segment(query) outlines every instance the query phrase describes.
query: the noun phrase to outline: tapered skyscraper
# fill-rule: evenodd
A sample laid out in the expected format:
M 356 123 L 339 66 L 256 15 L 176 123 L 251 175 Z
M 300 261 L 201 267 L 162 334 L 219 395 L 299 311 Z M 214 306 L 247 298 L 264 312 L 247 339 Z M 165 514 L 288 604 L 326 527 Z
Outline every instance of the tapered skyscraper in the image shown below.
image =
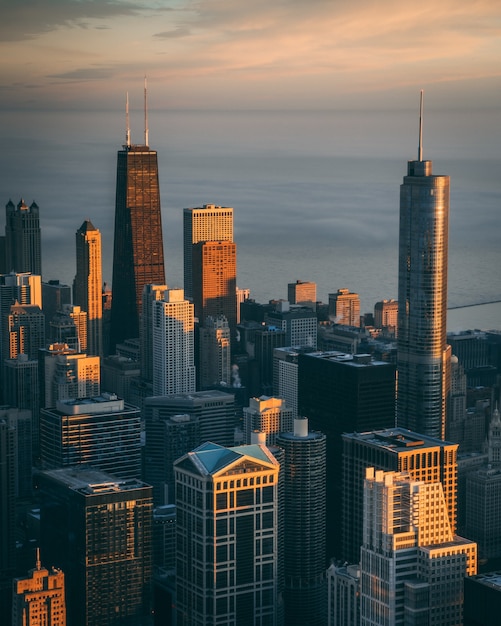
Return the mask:
M 432 174 L 432 161 L 423 160 L 422 147 L 422 93 L 421 103 L 418 160 L 408 162 L 408 172 L 401 185 L 400 200 L 398 327 L 398 346 L 397 363 L 398 377 L 397 400 L 397 425 L 431 436 L 444 438 L 446 403 L 450 374 L 450 348 L 446 342 L 448 227 L 449 215 L 449 176 Z
M 148 131 L 145 87 L 145 130 L 144 145 L 132 145 L 130 141 L 127 99 L 127 121 L 126 144 L 118 151 L 116 195 L 111 321 L 110 338 L 110 347 L 112 352 L 117 344 L 128 338 L 139 337 L 139 320 L 141 312 L 143 287 L 147 284 L 165 284 L 165 279 L 157 153 L 148 147 Z
M 93 226 L 90 220 L 85 220 L 76 233 L 76 273 L 74 285 L 74 304 L 80 306 L 87 314 L 87 352 L 91 355 L 102 356 L 102 271 L 101 248 L 101 235 L 99 230 Z

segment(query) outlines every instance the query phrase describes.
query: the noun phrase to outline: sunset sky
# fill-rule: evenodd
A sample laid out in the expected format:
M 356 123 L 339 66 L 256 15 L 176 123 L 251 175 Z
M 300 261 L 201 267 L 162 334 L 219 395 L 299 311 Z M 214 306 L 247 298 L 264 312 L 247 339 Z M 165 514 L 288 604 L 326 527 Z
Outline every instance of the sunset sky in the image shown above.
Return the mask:
M 153 108 L 268 109 L 397 108 L 415 103 L 416 88 L 433 88 L 435 106 L 446 108 L 498 108 L 501 91 L 501 6 L 499 0 L 423 0 L 415 3 L 390 0 L 127 0 L 3 0 L 0 20 L 1 108 L 41 109 L 112 109 L 127 90 L 133 92 L 138 109 L 142 103 L 138 83 L 147 73 Z

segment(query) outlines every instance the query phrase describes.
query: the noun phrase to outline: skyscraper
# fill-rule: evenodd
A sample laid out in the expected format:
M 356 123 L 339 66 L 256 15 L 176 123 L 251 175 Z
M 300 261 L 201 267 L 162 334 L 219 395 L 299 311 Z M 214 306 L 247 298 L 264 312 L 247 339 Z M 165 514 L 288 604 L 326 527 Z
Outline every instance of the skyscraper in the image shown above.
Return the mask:
M 156 300 L 152 303 L 153 317 L 153 395 L 162 396 L 175 393 L 189 393 L 195 391 L 194 336 L 194 327 L 193 304 L 184 299 L 184 291 L 180 289 L 171 289 L 165 291 L 163 300 Z
M 231 351 L 230 330 L 228 322 L 224 315 L 220 315 L 215 317 L 209 316 L 205 319 L 204 327 L 199 329 L 199 369 L 198 369 L 200 385 L 200 389 L 207 389 L 220 384 L 231 385 Z
M 317 287 L 316 283 L 298 280 L 294 283 L 288 283 L 288 302 L 291 304 L 299 304 L 310 303 L 315 304 L 317 295 Z
M 336 293 L 329 294 L 329 315 L 335 322 L 339 324 L 357 327 L 360 326 L 360 299 L 358 294 L 350 292 L 349 289 L 344 288 L 342 289 L 338 289 Z
M 49 570 L 41 565 L 39 550 L 37 548 L 37 559 L 35 568 L 30 571 L 27 577 L 13 579 L 13 597 L 12 626 L 66 626 L 66 609 L 64 572 L 53 568 Z
M 279 533 L 279 463 L 265 446 L 257 444 L 230 448 L 207 443 L 176 460 L 177 559 L 177 625 L 182 626 L 203 626 L 220 623 L 229 626 L 254 626 L 260 625 L 279 626 L 278 618 L 281 608 L 278 553 Z
M 111 626 L 143 624 L 150 607 L 152 498 L 151 487 L 138 480 L 119 480 L 103 472 L 80 466 L 39 473 L 39 491 L 41 495 L 41 548 L 46 560 L 65 572 L 68 623 L 72 626 Z
M 183 211 L 183 237 L 184 259 L 184 288 L 186 297 L 190 299 L 193 298 L 193 281 L 192 272 L 193 262 L 192 258 L 193 250 L 193 245 L 201 241 L 226 241 L 233 242 L 233 208 L 217 206 L 213 204 L 207 204 L 200 208 L 185 208 Z
M 145 136 L 144 145 L 131 145 L 128 118 L 128 101 L 127 105 L 127 122 L 126 143 L 118 153 L 117 169 L 114 243 L 110 345 L 111 353 L 117 344 L 129 338 L 139 337 L 139 325 L 144 284 L 165 284 L 165 274 L 158 172 L 157 152 L 149 148 L 147 120 L 146 93 L 145 88 Z
M 276 444 L 285 451 L 281 469 L 284 474 L 284 562 L 285 584 L 284 593 L 285 623 L 289 626 L 323 626 L 325 622 L 325 551 L 326 529 L 326 437 L 322 433 L 308 431 L 308 418 L 296 418 L 293 432 L 281 432 L 276 439 Z
M 397 368 L 398 376 L 396 415 L 398 425 L 427 435 L 445 438 L 446 407 L 449 384 L 450 360 L 451 352 L 446 340 L 448 230 L 449 214 L 449 176 L 432 174 L 432 161 L 423 160 L 422 143 L 422 92 L 421 105 L 418 159 L 408 162 L 408 170 L 400 189 L 399 270 Z
M 266 434 L 266 445 L 271 446 L 275 444 L 278 433 L 290 433 L 293 429 L 293 411 L 286 404 L 284 399 L 277 397 L 260 396 L 262 397 L 249 399 L 249 406 L 243 409 L 243 420 L 244 442 L 248 444 L 252 443 L 252 432 L 258 431 Z
M 167 285 L 160 285 L 146 284 L 143 289 L 141 322 L 140 327 L 140 347 L 141 377 L 146 381 L 151 382 L 153 378 L 153 316 L 152 309 L 154 301 L 163 299 L 164 293 L 168 289 Z
M 74 285 L 74 304 L 80 306 L 82 310 L 87 312 L 87 351 L 89 355 L 103 356 L 102 333 L 102 271 L 101 248 L 101 235 L 99 230 L 93 226 L 90 220 L 85 220 L 76 233 L 76 273 Z
M 20 273 L 27 272 L 41 276 L 41 235 L 39 221 L 39 206 L 34 202 L 28 207 L 22 199 L 16 207 L 10 199 L 6 206 L 6 222 L 5 227 L 6 241 L 6 261 L 7 271 L 14 271 Z

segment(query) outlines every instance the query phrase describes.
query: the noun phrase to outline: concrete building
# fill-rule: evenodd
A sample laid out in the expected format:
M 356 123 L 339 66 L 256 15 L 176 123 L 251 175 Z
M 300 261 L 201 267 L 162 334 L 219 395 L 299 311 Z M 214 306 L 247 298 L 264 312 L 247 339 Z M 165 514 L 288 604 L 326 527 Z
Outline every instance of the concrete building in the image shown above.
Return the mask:
M 199 328 L 199 367 L 198 369 L 200 389 L 207 389 L 222 384 L 227 385 L 231 385 L 231 368 L 232 364 L 231 355 L 231 332 L 227 319 L 223 314 L 215 317 L 209 316 L 205 319 L 203 327 Z
M 60 570 L 53 568 L 49 570 L 41 565 L 39 550 L 37 548 L 37 559 L 35 568 L 30 571 L 27 577 L 15 578 L 13 582 L 12 626 L 66 626 L 66 610 L 64 573 Z
M 286 332 L 285 346 L 307 346 L 316 348 L 317 344 L 317 314 L 307 307 L 297 306 L 291 307 L 288 302 L 280 301 L 277 305 L 275 311 L 268 312 L 265 317 L 265 321 L 269 326 L 273 326 Z
M 87 348 L 87 312 L 80 307 L 69 304 L 65 304 L 49 321 L 49 334 L 47 338 L 48 343 L 61 344 L 66 344 L 76 352 L 80 352 L 85 353 Z
M 41 496 L 41 548 L 45 559 L 64 571 L 67 591 L 67 623 L 73 626 L 107 626 L 129 624 L 136 626 L 144 624 L 150 612 L 150 590 L 152 559 L 152 539 L 151 534 L 153 506 L 150 486 L 138 480 L 119 480 L 103 472 L 81 466 L 43 472 L 37 477 Z
M 396 337 L 397 335 L 398 311 L 398 302 L 393 299 L 386 299 L 376 303 L 374 307 L 374 326 L 379 329 L 381 329 L 390 334 Z
M 361 626 L 395 626 L 411 624 L 427 624 L 431 626 L 458 626 L 462 625 L 463 583 L 464 577 L 476 574 L 477 568 L 476 543 L 453 534 L 448 520 L 447 507 L 441 483 L 414 480 L 406 473 L 385 472 L 368 467 L 364 484 L 363 541 L 361 552 Z
M 46 282 L 42 282 L 42 292 L 43 310 L 46 322 L 46 338 L 52 340 L 50 332 L 50 323 L 52 319 L 57 312 L 62 310 L 65 305 L 71 305 L 72 299 L 72 290 L 70 286 L 62 283 L 58 280 L 50 280 Z
M 356 327 L 360 327 L 360 299 L 358 294 L 350 292 L 349 289 L 338 289 L 336 293 L 329 294 L 329 318 L 338 324 Z
M 323 433 L 309 431 L 307 418 L 296 418 L 293 432 L 281 432 L 276 439 L 276 445 L 284 450 L 284 457 L 281 466 L 284 488 L 284 568 L 285 580 L 284 593 L 285 623 L 289 626 L 324 626 L 326 617 L 325 596 L 326 488 L 326 437 Z
M 498 626 L 499 622 L 499 610 L 501 599 L 501 571 L 491 571 L 466 578 L 464 582 L 464 626 Z
M 293 283 L 288 283 L 288 302 L 291 304 L 307 304 L 315 306 L 317 299 L 317 283 L 305 281 L 297 280 Z
M 206 443 L 176 461 L 177 557 L 177 626 L 199 626 L 220 623 L 229 626 L 256 626 L 260 624 L 278 626 L 283 608 L 278 577 L 279 511 L 278 503 L 279 463 L 265 445 L 253 445 L 228 448 Z
M 140 323 L 140 362 L 141 376 L 145 381 L 152 382 L 153 378 L 153 302 L 163 299 L 164 295 L 168 288 L 167 285 L 156 285 L 148 284 L 143 287 L 142 304 L 142 313 Z
M 328 607 L 327 626 L 359 626 L 360 622 L 360 565 L 351 565 L 331 563 L 327 570 L 327 601 Z
M 266 434 L 266 446 L 274 446 L 278 433 L 290 433 L 293 429 L 293 413 L 282 398 L 275 397 L 261 396 L 260 398 L 249 398 L 249 406 L 243 409 L 243 423 L 244 443 L 249 444 L 252 442 L 252 433 L 258 431 Z
M 194 321 L 193 304 L 184 298 L 184 292 L 180 289 L 172 289 L 165 291 L 163 300 L 154 300 L 153 307 L 153 393 L 156 397 L 177 393 L 191 393 L 195 391 L 194 332 Z

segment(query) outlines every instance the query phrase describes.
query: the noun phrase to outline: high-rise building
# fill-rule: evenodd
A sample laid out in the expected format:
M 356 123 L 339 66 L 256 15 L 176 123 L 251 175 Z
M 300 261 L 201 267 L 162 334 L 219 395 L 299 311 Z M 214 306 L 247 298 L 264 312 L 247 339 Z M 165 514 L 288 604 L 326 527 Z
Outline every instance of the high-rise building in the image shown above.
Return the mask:
M 279 463 L 264 445 L 253 445 L 228 448 L 207 443 L 176 460 L 177 560 L 177 626 L 199 626 L 219 623 L 232 626 L 278 625 L 281 608 L 278 554 L 279 537 Z
M 149 382 L 153 381 L 153 301 L 162 300 L 168 288 L 167 285 L 156 285 L 148 284 L 143 287 L 142 306 L 142 311 L 140 329 L 140 365 L 142 379 Z
M 28 411 L 30 415 L 30 429 L 34 453 L 37 457 L 39 450 L 39 390 L 38 363 L 36 359 L 31 359 L 25 354 L 20 354 L 14 359 L 8 359 L 4 360 L 3 377 L 4 391 L 3 396 L 5 404 L 20 410 Z M 31 471 L 31 459 L 30 464 L 27 469 Z
M 231 347 L 230 330 L 228 322 L 224 315 L 220 315 L 215 317 L 209 316 L 205 319 L 204 326 L 199 329 L 199 384 L 201 389 L 205 389 L 220 385 L 231 385 L 231 369 L 232 365 L 231 356 Z
M 408 170 L 400 189 L 399 270 L 398 303 L 398 330 L 397 361 L 398 383 L 396 412 L 398 425 L 426 435 L 444 438 L 446 425 L 446 406 L 449 387 L 451 350 L 446 340 L 447 302 L 447 270 L 449 207 L 449 176 L 432 174 L 432 161 L 423 160 L 422 143 L 422 96 L 421 107 L 418 159 L 408 162 Z
M 103 356 L 102 323 L 102 271 L 101 238 L 100 232 L 89 220 L 85 220 L 76 233 L 76 274 L 74 284 L 74 293 L 73 302 L 87 313 L 87 352 L 91 355 Z
M 138 626 L 143 623 L 150 610 L 151 552 L 151 529 L 153 505 L 150 486 L 138 480 L 119 480 L 100 471 L 81 466 L 41 472 L 38 478 L 41 497 L 41 546 L 44 559 L 64 571 L 66 584 L 67 623 L 73 626 L 110 626 L 128 624 Z
M 34 202 L 28 207 L 22 198 L 16 207 L 10 199 L 6 206 L 5 239 L 6 247 L 6 264 L 8 271 L 22 273 L 27 272 L 37 275 L 41 275 L 41 236 L 39 218 L 39 206 Z
M 240 305 L 246 301 L 250 298 L 250 289 L 244 288 L 239 288 L 238 285 L 236 289 L 237 309 L 237 324 L 241 322 L 240 309 Z
M 146 399 L 144 405 L 144 418 L 146 423 L 150 418 L 157 419 L 164 419 L 177 415 L 189 415 L 197 418 L 199 422 L 199 439 L 198 444 L 208 441 L 224 446 L 230 446 L 234 444 L 234 432 L 237 422 L 236 418 L 235 395 L 214 389 L 190 393 L 178 393 L 165 396 L 157 396 Z
M 363 487 L 366 467 L 371 466 L 384 471 L 408 472 L 412 479 L 427 482 L 441 482 L 443 490 L 451 532 L 456 533 L 457 473 L 457 445 L 400 428 L 387 429 L 369 432 L 358 432 L 342 435 L 343 445 L 342 464 L 342 558 L 356 564 L 360 557 L 360 549 L 363 539 Z
M 16 445 L 16 432 L 15 428 L 6 417 L 0 417 L 0 538 L 0 580 L 12 576 L 15 570 L 16 526 L 16 458 L 17 454 Z
M 165 275 L 157 153 L 149 148 L 147 123 L 145 123 L 145 136 L 144 145 L 131 145 L 127 119 L 126 144 L 118 152 L 117 169 L 112 288 L 113 292 L 111 313 L 110 350 L 112 354 L 116 345 L 126 339 L 138 337 L 144 284 L 165 284 Z M 145 122 L 147 118 L 146 99 L 145 95 Z
M 58 280 L 50 280 L 47 282 L 42 282 L 42 292 L 43 310 L 46 321 L 46 338 L 52 340 L 50 332 L 50 323 L 53 317 L 67 305 L 71 305 L 72 299 L 72 290 L 70 286 L 62 283 Z
M 325 596 L 326 491 L 326 437 L 322 433 L 308 431 L 308 418 L 296 418 L 293 432 L 281 432 L 276 439 L 276 444 L 285 451 L 282 466 L 284 490 L 284 568 L 285 580 L 284 595 L 285 623 L 289 626 L 297 625 L 324 626 L 326 617 Z
M 16 304 L 11 306 L 7 318 L 7 330 L 8 343 L 6 342 L 6 349 L 3 355 L 3 359 L 15 359 L 18 355 L 23 354 L 27 355 L 30 359 L 36 359 L 38 355 L 38 350 L 44 347 L 45 343 L 45 317 L 40 307 L 36 305 L 27 304 L 27 305 Z
M 358 564 L 354 565 L 331 563 L 326 573 L 327 579 L 327 626 L 359 626 L 360 622 L 360 570 Z
M 310 303 L 315 304 L 317 297 L 317 288 L 316 283 L 298 280 L 294 283 L 288 283 L 288 302 L 291 304 L 301 304 Z
M 453 534 L 448 518 L 447 507 L 441 483 L 414 480 L 408 473 L 383 472 L 368 467 L 364 484 L 363 531 L 363 544 L 361 550 L 361 626 L 403 626 L 407 624 L 428 624 L 432 626 L 456 626 L 462 623 L 463 579 L 477 573 L 476 543 Z
M 0 406 L 0 420 L 4 420 L 14 431 L 15 457 L 16 461 L 15 474 L 16 487 L 15 492 L 16 497 L 22 499 L 31 497 L 32 493 L 32 414 L 29 410 L 14 408 L 7 406 Z
M 40 419 L 40 442 L 42 466 L 46 469 L 53 469 L 80 464 L 88 464 L 109 474 L 124 479 L 137 478 L 141 476 L 141 435 L 140 412 L 136 407 L 129 405 L 113 394 L 103 393 L 100 397 L 57 401 L 55 408 L 42 408 Z
M 195 391 L 196 383 L 195 378 L 194 349 L 194 325 L 193 304 L 184 298 L 184 291 L 180 289 L 167 289 L 162 300 L 156 300 L 152 302 L 153 320 L 153 395 L 160 396 L 176 393 L 190 393 Z
M 309 418 L 311 428 L 324 433 L 327 438 L 327 474 L 329 478 L 327 485 L 327 556 L 339 558 L 341 549 L 341 516 L 342 444 L 342 434 L 348 432 L 373 430 L 392 427 L 394 423 L 395 369 L 391 363 L 374 360 L 367 354 L 349 355 L 338 352 L 313 352 L 299 354 L 298 386 L 298 413 Z
M 83 310 L 80 306 L 65 304 L 52 318 L 49 323 L 49 331 L 48 342 L 56 344 L 66 344 L 75 351 L 85 353 L 87 349 L 87 312 Z
M 398 302 L 393 299 L 385 300 L 376 302 L 374 309 L 374 326 L 379 329 L 382 329 L 397 336 L 398 305 Z
M 356 327 L 360 327 L 360 299 L 358 294 L 350 292 L 349 289 L 338 289 L 336 293 L 329 294 L 329 317 L 338 324 Z
M 480 574 L 466 578 L 464 582 L 464 615 L 463 626 L 498 626 L 499 620 L 499 608 L 501 601 L 501 571 L 491 571 L 491 572 Z
M 307 346 L 316 348 L 317 344 L 317 314 L 307 307 L 297 306 L 291 307 L 288 302 L 280 301 L 277 305 L 276 310 L 266 314 L 265 319 L 266 323 L 270 326 L 274 326 L 286 332 L 285 346 Z
M 261 396 L 261 397 L 249 399 L 249 406 L 243 409 L 243 421 L 244 443 L 248 444 L 252 443 L 252 432 L 258 431 L 266 434 L 266 446 L 274 446 L 278 433 L 290 433 L 293 429 L 293 413 L 282 398 L 275 397 Z
M 216 317 L 223 314 L 226 318 L 230 328 L 232 339 L 235 337 L 237 309 L 236 296 L 236 244 L 230 241 L 201 241 L 192 245 L 192 285 L 195 314 L 198 318 L 201 326 L 204 326 L 206 318 L 209 316 Z
M 233 242 L 233 208 L 217 206 L 213 204 L 207 204 L 202 207 L 196 208 L 185 208 L 183 211 L 183 237 L 184 259 L 184 288 L 187 299 L 193 299 L 193 245 L 199 242 L 222 241 Z
M 28 577 L 15 578 L 13 582 L 12 626 L 66 626 L 66 610 L 64 573 L 60 570 L 53 568 L 49 570 L 41 565 L 39 549 L 37 549 L 36 567 L 30 571 Z

